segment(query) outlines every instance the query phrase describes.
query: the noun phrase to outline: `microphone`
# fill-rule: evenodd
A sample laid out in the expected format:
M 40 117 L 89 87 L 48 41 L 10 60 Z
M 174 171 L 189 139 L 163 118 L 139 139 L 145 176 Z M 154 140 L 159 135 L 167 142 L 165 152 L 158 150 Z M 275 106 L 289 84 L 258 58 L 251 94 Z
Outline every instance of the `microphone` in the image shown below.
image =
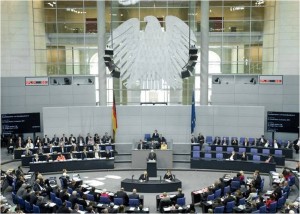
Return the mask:
M 133 181 L 134 175 L 132 175 L 132 183 Z
M 160 175 L 160 184 L 162 181 L 162 179 Z
M 174 180 L 175 182 L 176 177 L 177 176 L 173 175 Z

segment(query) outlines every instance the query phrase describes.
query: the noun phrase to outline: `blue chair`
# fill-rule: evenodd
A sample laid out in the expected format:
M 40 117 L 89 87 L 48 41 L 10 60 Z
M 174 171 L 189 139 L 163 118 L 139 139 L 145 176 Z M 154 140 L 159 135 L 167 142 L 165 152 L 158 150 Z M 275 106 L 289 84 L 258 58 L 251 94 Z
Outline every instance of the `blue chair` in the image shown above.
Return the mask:
M 36 205 L 33 204 L 33 210 L 32 210 L 34 214 L 39 213 L 40 213 L 40 207 Z
M 31 205 L 26 199 L 24 203 L 25 203 L 25 210 L 27 213 L 31 213 L 32 211 Z
M 231 202 L 227 202 L 225 209 L 225 212 L 228 213 L 233 213 L 233 209 L 235 205 L 235 201 L 229 201 Z
M 258 210 L 254 211 L 251 213 L 260 213 L 260 211 Z
M 270 153 L 270 149 L 264 149 L 263 148 L 262 153 L 265 154 L 269 155 Z
M 234 149 L 233 147 L 227 147 L 227 153 L 231 153 Z
M 246 203 L 246 201 L 244 197 L 240 199 L 239 200 L 239 205 L 245 205 Z
M 91 201 L 95 201 L 94 197 L 95 196 L 91 194 L 87 194 L 87 200 Z
M 180 206 L 185 206 L 185 197 L 181 197 L 183 198 L 177 198 L 176 204 L 178 204 Z
M 58 207 L 62 206 L 62 204 L 63 204 L 61 199 L 57 197 L 55 198 L 55 202 Z
M 55 200 L 56 196 L 55 193 L 51 192 L 50 193 L 50 198 L 53 203 L 55 203 L 56 199 Z
M 245 140 L 245 137 L 240 137 L 239 144 L 240 145 L 242 145 Z
M 100 196 L 100 201 L 98 202 L 105 204 L 109 204 L 111 202 L 109 198 L 105 196 Z
M 279 210 L 283 208 L 286 200 L 283 195 L 282 197 L 278 199 L 277 204 L 277 210 Z
M 72 203 L 71 202 L 66 200 L 65 203 L 66 201 L 66 207 L 71 208 L 72 208 Z
M 264 188 L 264 178 L 261 179 L 260 190 L 259 188 L 258 192 L 262 192 Z
M 123 205 L 124 203 L 123 202 L 123 198 L 114 198 L 114 204 L 117 205 Z
M 84 209 L 83 205 L 79 204 L 77 205 L 79 205 L 79 209 L 80 211 L 84 211 Z
M 200 151 L 200 146 L 193 146 L 193 151 Z
M 219 189 L 215 191 L 214 195 L 214 199 L 216 199 L 220 197 L 221 197 L 221 189 Z
M 294 184 L 295 186 L 295 176 L 291 176 L 290 178 L 289 176 L 288 183 L 291 189 Z
M 275 201 L 271 203 L 269 208 L 267 208 L 267 212 L 272 213 L 276 213 L 277 209 L 277 202 Z
M 216 147 L 216 152 L 222 152 L 223 151 L 223 147 Z
M 244 152 L 246 152 L 246 148 L 242 147 L 241 149 L 240 147 L 238 152 L 241 154 Z
M 206 143 L 210 145 L 210 143 L 211 145 L 213 141 L 212 136 L 206 136 Z
M 213 201 L 214 199 L 214 194 L 210 194 L 212 195 L 208 195 L 207 200 L 208 201 Z
M 250 142 L 252 145 L 255 140 L 255 138 L 251 137 L 249 137 L 248 141 L 249 139 L 249 144 Z
M 282 150 L 275 150 L 274 153 L 274 155 L 278 156 L 282 156 Z
M 19 206 L 21 207 L 19 208 L 23 208 L 21 209 L 25 208 L 25 201 L 22 197 L 18 196 L 17 197 Z
M 149 134 L 145 134 L 144 137 L 145 142 L 146 141 L 150 141 L 151 139 L 151 135 Z
M 287 199 L 289 194 L 289 192 L 285 192 L 281 195 L 286 199 Z
M 267 213 L 267 209 L 265 204 L 263 207 L 262 205 L 259 209 L 259 212 L 262 213 Z
M 210 152 L 211 150 L 211 146 L 205 146 L 205 150 L 204 148 L 205 152 Z
M 212 154 L 210 153 L 205 153 L 204 158 L 212 158 Z
M 73 190 L 72 188 L 68 187 L 67 190 L 68 193 L 71 194 L 72 194 Z
M 260 156 L 258 155 L 253 155 L 253 161 L 260 161 Z
M 141 204 L 140 203 L 139 199 L 129 199 L 129 206 L 132 207 L 137 207 Z
M 214 213 L 224 213 L 224 206 L 219 206 L 221 207 L 217 207 L 214 209 Z
M 105 146 L 105 150 L 108 150 L 109 151 L 113 150 L 112 146 Z
M 200 158 L 200 151 L 193 151 L 192 154 L 192 158 Z
M 240 185 L 240 181 L 231 181 L 230 188 L 231 192 L 233 192 L 237 190 L 238 188 L 239 190 L 241 186 Z
M 226 195 L 226 193 L 230 192 L 230 185 L 226 186 L 224 188 L 224 195 Z
M 250 153 L 255 154 L 259 153 L 258 152 L 258 149 L 254 148 L 251 148 L 250 151 Z
M 217 159 L 223 159 L 223 154 L 221 153 L 217 153 L 216 156 Z

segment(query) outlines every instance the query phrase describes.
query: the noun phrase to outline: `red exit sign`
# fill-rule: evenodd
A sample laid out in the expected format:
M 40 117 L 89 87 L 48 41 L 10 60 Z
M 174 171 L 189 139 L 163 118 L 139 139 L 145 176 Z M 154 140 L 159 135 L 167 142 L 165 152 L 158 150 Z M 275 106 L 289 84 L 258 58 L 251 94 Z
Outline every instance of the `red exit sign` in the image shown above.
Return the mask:
M 49 84 L 48 77 L 26 77 L 25 80 L 25 85 L 28 86 L 48 86 Z

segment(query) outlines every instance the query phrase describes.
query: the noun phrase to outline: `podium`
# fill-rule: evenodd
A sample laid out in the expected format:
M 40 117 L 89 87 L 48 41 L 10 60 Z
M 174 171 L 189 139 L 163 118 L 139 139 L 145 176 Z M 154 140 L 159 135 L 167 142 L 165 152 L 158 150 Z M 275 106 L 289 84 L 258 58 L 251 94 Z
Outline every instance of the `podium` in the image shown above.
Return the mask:
M 157 162 L 152 160 L 148 161 L 147 162 L 147 169 L 148 177 L 157 177 Z

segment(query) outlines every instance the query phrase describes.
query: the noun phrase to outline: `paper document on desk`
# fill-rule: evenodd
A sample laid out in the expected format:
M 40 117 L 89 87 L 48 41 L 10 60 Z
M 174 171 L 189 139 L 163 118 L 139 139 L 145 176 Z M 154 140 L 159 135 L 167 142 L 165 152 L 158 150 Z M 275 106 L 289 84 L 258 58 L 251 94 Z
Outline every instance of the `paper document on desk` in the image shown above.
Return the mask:
M 171 180 L 167 179 L 164 180 L 167 182 L 173 182 Z
M 211 201 L 207 201 L 207 203 L 211 205 L 213 202 Z
M 129 209 L 130 211 L 134 211 L 135 209 L 135 207 L 130 207 Z

